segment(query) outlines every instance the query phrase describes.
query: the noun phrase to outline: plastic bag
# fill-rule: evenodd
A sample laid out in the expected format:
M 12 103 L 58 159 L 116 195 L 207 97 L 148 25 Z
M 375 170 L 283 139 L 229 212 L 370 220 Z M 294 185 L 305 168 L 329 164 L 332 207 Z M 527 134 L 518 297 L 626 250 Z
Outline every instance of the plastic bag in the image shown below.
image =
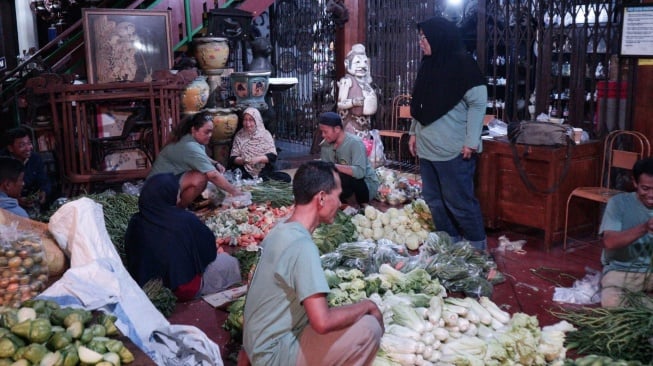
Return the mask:
M 252 197 L 251 192 L 247 191 L 239 195 L 233 196 L 235 195 L 227 195 L 222 202 L 222 205 L 229 208 L 241 208 L 252 204 Z
M 140 195 L 140 192 L 144 184 L 144 180 L 140 180 L 134 183 L 127 181 L 129 182 L 124 182 L 122 186 L 122 192 L 128 194 L 138 196 Z
M 466 296 L 471 297 L 478 298 L 481 296 L 491 297 L 493 292 L 493 287 L 491 283 L 485 279 L 480 277 L 468 277 L 460 279 L 451 281 L 443 281 L 443 285 L 450 291 L 457 292 L 463 292 Z
M 396 247 L 402 247 L 387 240 L 385 240 L 389 243 L 380 244 L 381 240 L 377 245 L 377 247 L 373 254 L 372 258 L 370 271 L 374 273 L 378 272 L 378 269 L 384 264 L 389 264 L 394 268 L 398 263 L 406 260 L 408 256 L 400 254 Z M 406 253 L 405 249 L 403 252 Z
M 376 168 L 385 165 L 385 160 L 384 148 L 382 140 L 378 130 L 375 129 L 370 131 L 370 134 L 372 138 L 373 143 L 373 147 L 372 151 L 369 156 L 369 159 L 373 168 Z
M 340 266 L 342 259 L 342 255 L 338 252 L 333 252 L 329 253 L 326 253 L 321 256 L 320 256 L 322 268 L 325 269 L 329 269 L 333 270 Z
M 45 250 L 38 235 L 17 228 L 18 223 L 14 222 L 10 225 L 0 225 L 0 268 L 12 273 L 17 278 L 17 282 L 11 281 L 0 281 L 0 291 L 3 295 L 0 299 L 0 305 L 18 308 L 25 301 L 34 297 L 44 290 L 48 281 L 48 269 Z

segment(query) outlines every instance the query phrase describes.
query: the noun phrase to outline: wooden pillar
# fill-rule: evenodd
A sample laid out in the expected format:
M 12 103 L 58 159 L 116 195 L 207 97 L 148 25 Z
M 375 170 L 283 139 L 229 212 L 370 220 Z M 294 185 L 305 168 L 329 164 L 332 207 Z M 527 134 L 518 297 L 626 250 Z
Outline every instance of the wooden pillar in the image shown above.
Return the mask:
M 632 79 L 635 81 L 633 100 L 633 129 L 646 135 L 649 140 L 653 142 L 653 125 L 651 122 L 651 116 L 653 113 L 653 63 L 651 59 L 640 59 L 636 68 L 636 77 Z
M 344 2 L 349 14 L 349 20 L 343 27 L 337 30 L 336 35 L 335 53 L 336 73 L 336 78 L 339 79 L 345 75 L 346 71 L 344 67 L 344 58 L 354 44 L 359 43 L 364 44 L 366 39 L 366 5 L 365 0 L 345 0 Z

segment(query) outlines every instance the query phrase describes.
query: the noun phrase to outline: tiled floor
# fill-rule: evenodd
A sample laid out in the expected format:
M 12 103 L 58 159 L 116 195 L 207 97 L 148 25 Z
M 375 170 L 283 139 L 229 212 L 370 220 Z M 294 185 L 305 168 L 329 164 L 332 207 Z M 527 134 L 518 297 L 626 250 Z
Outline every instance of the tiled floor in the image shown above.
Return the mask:
M 537 316 L 541 326 L 558 322 L 550 311 L 562 306 L 574 306 L 554 302 L 552 298 L 555 287 L 571 287 L 575 279 L 580 279 L 586 275 L 586 268 L 600 269 L 600 248 L 596 239 L 585 243 L 571 242 L 566 252 L 562 250 L 560 242 L 548 252 L 544 250 L 542 232 L 522 227 L 507 227 L 503 230 L 488 232 L 488 245 L 500 271 L 505 275 L 506 281 L 494 287 L 493 300 L 511 313 L 522 312 Z M 179 304 L 175 312 L 170 319 L 171 323 L 194 325 L 204 331 L 208 337 L 220 345 L 223 358 L 226 365 L 236 365 L 232 358 L 241 346 L 230 341 L 229 334 L 220 327 L 228 315 L 223 309 L 214 309 L 202 300 L 197 300 L 189 303 Z M 280 148 L 279 161 L 287 162 L 288 168 L 295 168 L 305 160 L 319 158 L 309 154 L 310 146 L 278 142 Z M 523 248 L 523 252 L 505 251 L 497 250 L 498 238 L 505 234 L 511 241 L 522 239 L 527 241 Z

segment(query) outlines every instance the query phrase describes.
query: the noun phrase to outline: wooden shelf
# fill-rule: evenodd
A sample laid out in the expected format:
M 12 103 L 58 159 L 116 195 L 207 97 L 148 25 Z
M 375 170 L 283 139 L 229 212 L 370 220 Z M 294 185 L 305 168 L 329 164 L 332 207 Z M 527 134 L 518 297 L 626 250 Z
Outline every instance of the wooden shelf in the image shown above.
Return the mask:
M 48 94 L 53 122 L 52 128 L 56 141 L 57 157 L 60 168 L 64 191 L 70 196 L 82 190 L 89 192 L 92 184 L 99 183 L 114 183 L 147 177 L 150 168 L 136 169 L 114 170 L 107 171 L 98 163 L 97 152 L 98 146 L 92 142 L 98 139 L 98 112 L 101 106 L 121 104 L 128 106 L 139 104 L 147 107 L 151 121 L 151 145 L 148 145 L 150 156 L 155 159 L 173 128 L 179 122 L 181 93 L 186 85 L 184 78 L 170 73 L 160 74 L 151 82 L 139 82 L 73 85 L 62 83 L 49 84 L 32 83 L 37 86 L 33 93 Z M 124 143 L 132 143 L 126 139 Z

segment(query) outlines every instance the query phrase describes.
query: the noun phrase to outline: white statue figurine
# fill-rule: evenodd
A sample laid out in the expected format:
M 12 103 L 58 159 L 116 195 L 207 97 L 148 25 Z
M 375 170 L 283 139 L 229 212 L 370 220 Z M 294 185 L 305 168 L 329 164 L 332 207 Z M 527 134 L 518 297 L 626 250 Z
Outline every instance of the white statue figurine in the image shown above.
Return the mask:
M 377 110 L 377 97 L 372 85 L 372 80 L 369 68 L 369 61 L 365 51 L 365 47 L 361 44 L 355 44 L 345 58 L 345 67 L 348 74 L 341 78 L 337 85 L 339 86 L 337 108 L 343 120 L 343 124 L 346 131 L 357 135 L 361 137 L 369 137 L 369 132 L 371 128 L 371 116 L 375 114 Z

